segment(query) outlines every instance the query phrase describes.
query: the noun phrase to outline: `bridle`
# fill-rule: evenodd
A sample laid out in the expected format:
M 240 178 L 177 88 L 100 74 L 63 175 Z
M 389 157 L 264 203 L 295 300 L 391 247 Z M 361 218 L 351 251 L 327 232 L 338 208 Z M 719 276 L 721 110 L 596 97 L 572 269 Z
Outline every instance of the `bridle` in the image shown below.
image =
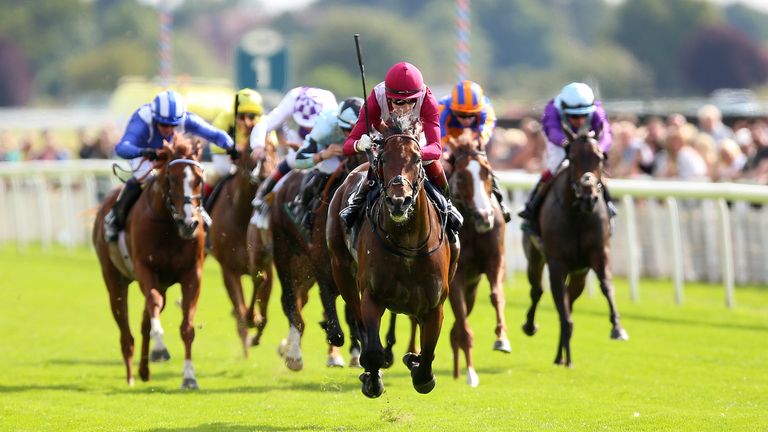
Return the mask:
M 585 196 L 583 192 L 585 188 L 592 189 L 596 189 L 599 194 L 602 190 L 603 186 L 602 181 L 601 174 L 603 167 L 604 155 L 594 142 L 594 138 L 588 137 L 582 137 L 568 144 L 567 158 L 569 162 L 569 178 L 570 186 L 574 193 L 576 199 L 574 205 L 581 201 L 587 200 L 590 196 Z M 579 178 L 575 178 L 575 165 L 573 161 L 572 145 L 579 139 L 583 139 L 591 148 L 590 150 L 591 154 L 599 158 L 599 162 L 596 170 L 583 173 Z
M 170 179 L 167 173 L 167 169 L 175 165 L 184 164 L 199 168 L 202 174 L 204 168 L 197 160 L 183 158 L 181 159 L 175 159 L 169 162 L 166 166 L 166 184 L 168 192 L 165 196 L 164 204 L 166 208 L 170 213 L 175 222 L 179 223 L 183 223 L 184 217 L 173 204 L 173 199 L 176 195 L 170 185 Z M 198 205 L 194 207 L 201 215 L 203 211 L 201 194 L 189 195 L 184 194 L 182 197 L 183 204 L 193 204 L 193 200 L 198 199 Z

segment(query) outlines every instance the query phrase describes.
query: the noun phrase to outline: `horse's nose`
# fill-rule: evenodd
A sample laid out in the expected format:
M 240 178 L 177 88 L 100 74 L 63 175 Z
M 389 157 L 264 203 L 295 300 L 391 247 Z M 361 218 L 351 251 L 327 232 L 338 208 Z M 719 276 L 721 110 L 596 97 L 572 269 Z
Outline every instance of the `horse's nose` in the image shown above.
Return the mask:
M 386 202 L 392 212 L 398 214 L 402 213 L 404 207 L 405 199 L 406 198 L 397 196 L 392 197 L 388 196 L 386 199 Z

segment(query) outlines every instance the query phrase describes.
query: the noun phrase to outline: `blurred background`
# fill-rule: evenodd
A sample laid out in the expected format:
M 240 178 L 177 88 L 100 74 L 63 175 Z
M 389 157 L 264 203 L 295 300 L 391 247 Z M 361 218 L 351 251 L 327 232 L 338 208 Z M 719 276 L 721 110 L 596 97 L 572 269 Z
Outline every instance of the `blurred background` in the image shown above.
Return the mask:
M 172 87 L 186 96 L 191 110 L 209 120 L 232 104 L 235 88 L 252 87 L 264 94 L 267 105 L 274 105 L 289 88 L 305 85 L 328 88 L 340 99 L 362 93 L 352 34 L 361 33 L 368 89 L 381 80 L 391 64 L 404 60 L 416 64 L 438 97 L 444 96 L 462 76 L 479 82 L 491 99 L 500 121 L 487 153 L 497 171 L 540 173 L 545 145 L 538 120 L 545 104 L 568 82 L 581 81 L 593 86 L 612 120 L 614 143 L 607 167 L 612 178 L 768 184 L 768 1 L 682 0 L 28 0 L 0 0 L 0 162 L 0 193 L 13 198 L 0 203 L 0 240 L 50 242 L 53 237 L 73 245 L 87 242 L 90 217 L 76 212 L 97 205 L 92 189 L 101 197 L 114 181 L 107 165 L 78 165 L 77 169 L 38 167 L 36 173 L 57 172 L 51 184 L 20 176 L 36 166 L 31 161 L 113 158 L 113 149 L 130 114 L 164 87 Z M 711 228 L 720 210 L 705 200 L 690 201 L 678 219 L 684 228 L 686 262 L 677 264 L 689 279 L 721 280 L 718 260 L 723 249 Z M 731 194 L 712 197 L 733 207 L 734 229 L 734 248 L 742 282 L 768 282 L 768 236 L 759 197 L 733 206 Z M 640 258 L 646 275 L 670 275 L 667 247 L 654 252 L 644 246 Z M 644 203 L 637 220 L 657 220 L 665 228 L 667 216 L 652 200 Z M 643 222 L 633 242 L 669 238 L 667 231 L 646 232 Z M 31 200 L 28 191 L 55 191 L 44 199 Z M 521 204 L 528 189 L 518 185 L 513 204 Z M 74 173 L 89 175 L 83 184 L 69 184 Z M 72 204 L 71 191 L 84 190 L 82 203 Z M 619 232 L 615 241 L 618 245 L 636 234 Z M 77 231 L 60 228 L 68 218 Z M 48 210 L 58 200 L 69 208 Z M 39 216 L 52 211 L 63 218 Z

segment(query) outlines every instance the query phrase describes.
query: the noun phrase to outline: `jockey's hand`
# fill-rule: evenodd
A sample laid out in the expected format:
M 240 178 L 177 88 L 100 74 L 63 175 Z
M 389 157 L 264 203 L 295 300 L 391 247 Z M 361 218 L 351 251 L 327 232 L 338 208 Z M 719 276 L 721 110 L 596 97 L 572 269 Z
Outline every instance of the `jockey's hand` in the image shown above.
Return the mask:
M 266 154 L 265 149 L 265 147 L 254 147 L 252 151 L 252 156 L 254 160 L 261 160 L 265 159 Z
M 372 146 L 373 142 L 367 134 L 363 134 L 358 141 L 356 141 L 354 145 L 354 149 L 358 152 L 364 152 L 369 150 Z
M 152 148 L 143 148 L 141 151 L 141 156 L 144 157 L 149 160 L 152 161 L 156 160 L 158 158 L 157 151 L 156 149 Z
M 324 150 L 322 151 L 326 154 L 324 154 L 324 159 L 329 159 L 333 157 L 342 156 L 343 156 L 343 149 L 341 145 L 337 144 L 331 144 Z
M 232 160 L 236 160 L 240 158 L 241 154 L 239 150 L 234 146 L 230 148 L 227 152 L 230 156 Z

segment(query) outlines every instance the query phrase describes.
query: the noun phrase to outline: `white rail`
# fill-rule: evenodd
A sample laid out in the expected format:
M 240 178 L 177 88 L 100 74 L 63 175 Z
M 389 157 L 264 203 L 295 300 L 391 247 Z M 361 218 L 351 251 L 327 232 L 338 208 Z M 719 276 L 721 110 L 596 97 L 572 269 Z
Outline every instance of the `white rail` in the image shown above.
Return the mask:
M 752 266 L 750 260 L 757 249 L 763 257 L 768 257 L 768 238 L 765 215 L 750 210 L 734 212 L 728 203 L 741 202 L 768 204 L 768 186 L 727 183 L 705 183 L 672 181 L 612 179 L 607 182 L 613 195 L 620 199 L 619 229 L 614 238 L 614 267 L 622 268 L 629 281 L 631 298 L 635 300 L 640 298 L 639 283 L 641 276 L 670 275 L 674 283 L 676 303 L 683 303 L 683 284 L 686 279 L 720 280 L 725 286 L 725 303 L 730 307 L 735 304 L 734 287 L 738 277 L 743 282 L 768 282 L 768 272 L 760 261 Z M 0 242 L 13 242 L 21 249 L 31 242 L 39 242 L 46 248 L 56 242 L 72 247 L 89 243 L 92 221 L 99 199 L 118 182 L 112 175 L 112 160 L 78 160 L 61 162 L 0 163 Z M 539 176 L 515 171 L 497 172 L 501 184 L 510 192 L 510 207 L 520 208 Z M 520 244 L 519 219 L 509 225 L 507 243 L 508 267 L 510 271 L 525 269 L 525 260 Z M 704 251 L 697 269 L 691 270 L 695 250 L 686 246 L 683 235 L 693 230 L 702 240 Z M 702 205 L 692 209 L 690 205 L 691 199 Z M 707 230 L 709 224 L 718 224 L 719 229 Z M 644 265 L 657 270 L 643 272 Z M 745 230 L 744 226 L 750 226 L 755 233 Z M 719 275 L 712 269 L 719 264 Z

